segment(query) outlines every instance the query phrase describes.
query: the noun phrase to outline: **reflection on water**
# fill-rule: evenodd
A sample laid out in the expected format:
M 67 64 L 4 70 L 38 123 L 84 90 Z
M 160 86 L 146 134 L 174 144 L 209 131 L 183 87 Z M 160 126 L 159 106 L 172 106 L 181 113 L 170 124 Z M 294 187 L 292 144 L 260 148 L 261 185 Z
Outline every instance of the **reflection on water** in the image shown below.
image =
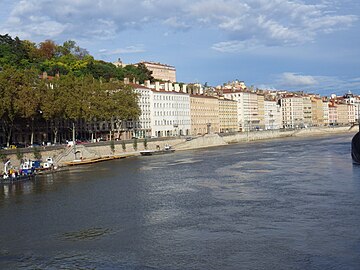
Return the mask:
M 270 269 L 357 269 L 360 264 L 360 230 L 360 166 L 352 166 L 350 154 L 350 134 L 328 138 L 275 140 L 182 152 L 169 156 L 140 157 L 72 168 L 66 171 L 37 177 L 36 181 L 0 186 L 0 214 L 2 227 L 8 230 L 0 235 L 0 269 L 7 269 Z
M 100 237 L 110 232 L 110 230 L 109 229 L 99 228 L 87 228 L 89 229 L 84 229 L 79 231 L 73 232 L 68 232 L 63 234 L 63 239 L 68 240 L 76 241 L 81 240 L 92 240 Z

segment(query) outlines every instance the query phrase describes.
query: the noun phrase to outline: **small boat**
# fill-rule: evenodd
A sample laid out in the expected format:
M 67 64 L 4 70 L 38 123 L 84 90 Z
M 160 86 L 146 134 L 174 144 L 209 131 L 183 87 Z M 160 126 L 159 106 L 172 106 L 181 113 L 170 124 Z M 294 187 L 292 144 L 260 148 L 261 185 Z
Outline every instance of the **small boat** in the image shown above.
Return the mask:
M 11 184 L 21 182 L 28 181 L 34 179 L 36 175 L 33 173 L 34 174 L 22 175 L 8 176 L 8 178 L 5 174 L 0 180 L 0 184 Z
M 0 184 L 10 184 L 18 182 L 27 181 L 33 179 L 35 176 L 35 171 L 33 167 L 31 167 L 30 163 L 26 162 L 20 165 L 20 171 L 13 169 L 9 159 L 4 165 L 4 171 L 0 179 Z
M 353 137 L 351 145 L 351 155 L 354 163 L 360 164 L 360 131 Z
M 146 150 L 140 151 L 140 153 L 142 156 L 146 156 L 157 155 L 166 154 L 175 152 L 175 149 L 171 148 L 173 147 L 169 145 L 165 145 L 164 149 L 160 150 L 162 149 L 154 150 Z

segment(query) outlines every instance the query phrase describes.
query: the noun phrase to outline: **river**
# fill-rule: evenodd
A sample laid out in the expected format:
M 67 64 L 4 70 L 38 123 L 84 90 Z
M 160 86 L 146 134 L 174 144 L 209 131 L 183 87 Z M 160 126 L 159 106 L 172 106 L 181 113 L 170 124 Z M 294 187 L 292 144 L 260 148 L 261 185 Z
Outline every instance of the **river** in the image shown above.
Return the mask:
M 335 135 L 331 137 L 301 138 L 290 138 L 179 152 L 161 156 L 137 157 L 71 168 L 66 171 L 39 177 L 35 181 L 9 186 L 0 186 L 0 269 L 347 269 L 360 269 L 360 167 L 352 164 L 350 153 L 351 135 Z

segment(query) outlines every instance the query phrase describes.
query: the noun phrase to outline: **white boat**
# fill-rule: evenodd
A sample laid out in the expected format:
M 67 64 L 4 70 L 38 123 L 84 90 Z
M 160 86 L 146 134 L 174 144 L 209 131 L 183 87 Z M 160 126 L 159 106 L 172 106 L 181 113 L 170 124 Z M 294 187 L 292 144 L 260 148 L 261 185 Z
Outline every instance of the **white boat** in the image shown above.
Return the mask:
M 173 147 L 169 145 L 165 145 L 164 149 L 160 150 L 161 149 L 155 150 L 146 150 L 140 151 L 140 154 L 143 156 L 148 156 L 155 155 L 166 154 L 175 152 L 175 149 L 171 148 Z

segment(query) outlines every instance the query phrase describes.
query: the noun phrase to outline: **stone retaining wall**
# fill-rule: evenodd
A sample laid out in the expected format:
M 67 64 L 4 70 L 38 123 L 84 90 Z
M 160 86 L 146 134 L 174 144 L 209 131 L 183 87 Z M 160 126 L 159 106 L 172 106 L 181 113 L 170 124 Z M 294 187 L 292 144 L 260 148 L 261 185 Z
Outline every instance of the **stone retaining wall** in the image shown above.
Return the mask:
M 213 134 L 196 137 L 194 137 L 190 140 L 186 140 L 185 138 L 176 138 L 165 140 L 152 140 L 147 143 L 147 149 L 152 150 L 156 150 L 158 145 L 162 150 L 165 145 L 171 145 L 177 150 L 183 150 L 209 147 L 250 141 L 263 140 L 294 136 L 308 137 L 321 135 L 341 133 L 354 133 L 358 131 L 358 126 L 352 128 L 348 127 L 324 128 L 312 128 L 289 131 L 281 131 L 277 130 L 271 131 L 261 131 L 230 134 L 221 134 L 221 137 L 217 134 Z M 97 144 L 77 145 L 76 149 L 78 153 L 77 158 L 89 159 L 94 158 L 109 156 L 113 155 L 109 143 Z M 74 160 L 74 153 L 73 148 L 65 147 L 60 149 L 48 151 L 46 149 L 41 151 L 43 159 L 51 156 L 58 166 L 62 166 L 65 162 Z M 142 141 L 138 141 L 137 150 L 135 151 L 133 147 L 133 142 L 127 142 L 125 151 L 123 151 L 121 141 L 115 143 L 115 151 L 114 155 L 118 156 L 135 155 L 139 155 L 139 151 L 144 150 L 144 145 Z M 7 156 L 9 157 L 13 166 L 19 167 L 19 161 L 16 157 L 16 154 L 11 154 Z M 25 159 L 33 159 L 33 152 L 23 154 Z M 3 171 L 3 165 L 0 161 L 0 170 Z

